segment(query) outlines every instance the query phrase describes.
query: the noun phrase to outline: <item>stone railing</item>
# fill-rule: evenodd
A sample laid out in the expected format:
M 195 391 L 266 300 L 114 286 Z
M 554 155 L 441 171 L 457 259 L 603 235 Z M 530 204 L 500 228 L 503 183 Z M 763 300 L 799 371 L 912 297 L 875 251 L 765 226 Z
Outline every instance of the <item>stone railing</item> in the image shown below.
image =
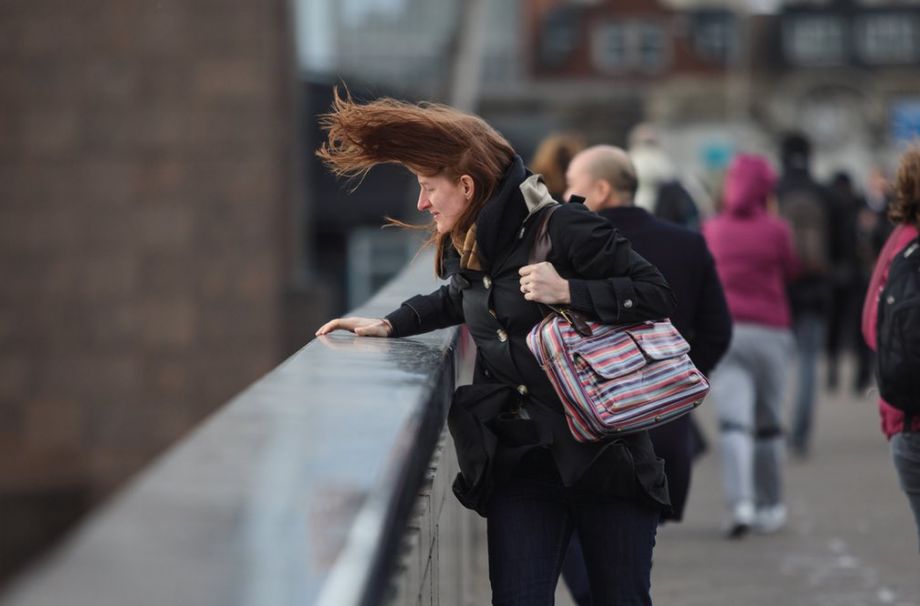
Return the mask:
M 457 466 L 444 427 L 446 412 L 468 346 L 457 329 L 449 329 L 404 339 L 370 339 L 339 332 L 313 341 L 234 399 L 127 485 L 45 560 L 15 581 L 0 602 L 7 606 L 92 606 L 185 604 L 266 606 L 315 604 L 341 606 L 363 604 L 476 603 L 469 593 L 484 583 L 471 577 L 481 568 L 481 522 L 458 506 L 449 489 Z M 423 255 L 355 315 L 379 316 L 394 308 L 407 296 L 436 289 L 430 256 Z

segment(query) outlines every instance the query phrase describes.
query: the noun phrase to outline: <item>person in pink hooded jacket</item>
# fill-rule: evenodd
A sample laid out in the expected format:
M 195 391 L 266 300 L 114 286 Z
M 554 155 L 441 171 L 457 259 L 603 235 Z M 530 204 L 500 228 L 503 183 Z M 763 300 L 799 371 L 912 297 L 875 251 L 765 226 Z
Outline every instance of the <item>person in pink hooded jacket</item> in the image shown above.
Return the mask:
M 895 187 L 895 199 L 889 209 L 889 217 L 898 225 L 888 238 L 877 260 L 863 306 L 862 330 L 866 343 L 873 351 L 877 350 L 877 327 L 879 295 L 888 281 L 889 270 L 894 259 L 917 235 L 920 222 L 920 148 L 913 148 L 906 152 L 901 160 Z M 905 427 L 905 414 L 879 397 L 878 404 L 883 432 L 890 442 L 892 458 L 903 490 L 907 495 L 920 536 L 920 432 L 920 417 L 913 417 L 910 429 Z
M 715 260 L 735 326 L 731 346 L 711 377 L 711 396 L 719 418 L 723 484 L 730 513 L 728 535 L 733 538 L 741 537 L 753 528 L 765 532 L 777 531 L 785 524 L 786 514 L 782 491 L 782 467 L 785 446 L 782 432 L 781 413 L 788 359 L 794 348 L 786 284 L 798 271 L 790 227 L 772 211 L 776 175 L 766 160 L 758 155 L 741 154 L 733 160 L 726 176 L 722 213 L 703 225 L 703 233 Z

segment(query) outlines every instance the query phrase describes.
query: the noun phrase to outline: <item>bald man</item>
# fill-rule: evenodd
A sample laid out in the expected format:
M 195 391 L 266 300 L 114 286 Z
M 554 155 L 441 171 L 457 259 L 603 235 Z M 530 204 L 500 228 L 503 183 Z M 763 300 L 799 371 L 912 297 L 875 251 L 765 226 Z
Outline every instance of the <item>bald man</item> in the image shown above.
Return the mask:
M 638 184 L 635 169 L 627 153 L 620 148 L 605 145 L 587 148 L 573 158 L 566 172 L 567 189 L 564 197 L 582 196 L 586 206 L 607 219 L 630 241 L 637 252 L 657 267 L 667 280 L 678 299 L 677 309 L 670 320 L 691 345 L 690 357 L 701 372 L 708 375 L 727 349 L 731 338 L 732 324 L 723 290 L 715 269 L 715 264 L 703 238 L 699 233 L 657 219 L 645 210 L 632 204 Z M 689 487 L 692 455 L 691 417 L 688 415 L 650 432 L 656 453 L 664 459 L 671 493 L 672 513 L 662 516 L 663 520 L 681 521 Z M 564 568 L 565 579 L 580 606 L 588 603 L 590 598 L 577 547 L 574 546 Z

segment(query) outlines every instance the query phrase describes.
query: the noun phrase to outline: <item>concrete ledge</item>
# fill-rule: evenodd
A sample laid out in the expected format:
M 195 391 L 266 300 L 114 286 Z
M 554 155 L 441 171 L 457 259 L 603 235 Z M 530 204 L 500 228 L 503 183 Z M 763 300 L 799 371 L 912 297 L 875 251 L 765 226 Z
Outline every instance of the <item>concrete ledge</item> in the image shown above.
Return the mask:
M 434 486 L 436 475 L 429 472 L 430 457 L 441 436 L 446 411 L 455 382 L 457 330 L 451 329 L 405 339 L 369 339 L 341 333 L 315 340 L 225 406 L 131 482 L 40 565 L 18 580 L 0 602 L 10 606 L 31 606 L 66 603 L 70 606 L 193 604 L 197 605 L 372 604 L 393 595 L 390 575 L 421 486 Z M 412 294 L 436 289 L 430 255 L 421 256 L 356 315 L 381 316 Z M 421 583 L 440 583 L 446 576 L 431 574 L 442 564 L 429 547 L 438 541 L 441 517 L 427 513 L 410 532 L 422 547 L 418 576 Z M 450 488 L 438 479 L 438 490 L 428 491 L 427 510 L 442 511 Z

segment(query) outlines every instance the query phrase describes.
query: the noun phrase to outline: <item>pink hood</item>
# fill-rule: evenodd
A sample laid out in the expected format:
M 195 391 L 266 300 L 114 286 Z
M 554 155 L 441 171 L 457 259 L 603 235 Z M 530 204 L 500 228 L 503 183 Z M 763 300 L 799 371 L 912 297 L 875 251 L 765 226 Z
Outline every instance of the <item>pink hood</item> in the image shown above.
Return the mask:
M 740 154 L 732 162 L 727 173 L 724 194 L 724 209 L 727 214 L 738 217 L 751 217 L 762 213 L 766 211 L 767 200 L 774 188 L 777 180 L 776 174 L 766 160 L 759 156 L 748 154 Z

